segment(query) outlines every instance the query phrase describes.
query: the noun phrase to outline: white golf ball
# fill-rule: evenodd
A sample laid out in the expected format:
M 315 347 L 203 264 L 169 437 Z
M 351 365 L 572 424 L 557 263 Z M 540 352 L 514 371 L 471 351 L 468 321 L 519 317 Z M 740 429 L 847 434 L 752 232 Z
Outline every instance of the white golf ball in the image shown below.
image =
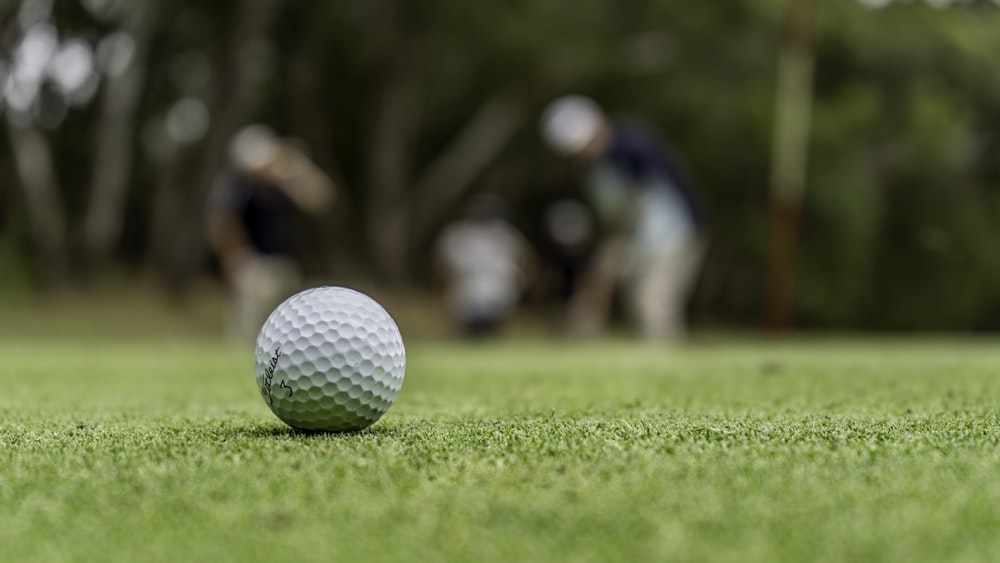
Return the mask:
M 255 371 L 258 388 L 264 400 L 279 419 L 296 429 L 338 432 L 360 430 L 374 423 L 389 409 L 402 385 L 405 368 L 405 350 L 397 325 L 383 307 L 366 295 L 348 288 L 326 286 L 305 290 L 289 298 L 276 308 L 264 323 L 257 339 L 255 353 Z

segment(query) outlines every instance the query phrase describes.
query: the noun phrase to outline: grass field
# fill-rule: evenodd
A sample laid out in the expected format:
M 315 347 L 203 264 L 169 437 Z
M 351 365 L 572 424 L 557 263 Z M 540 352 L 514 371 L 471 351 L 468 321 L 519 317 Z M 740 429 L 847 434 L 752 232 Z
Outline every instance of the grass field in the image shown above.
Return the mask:
M 255 389 L 248 351 L 190 342 L 5 340 L 0 345 L 0 556 L 3 561 L 366 561 L 990 561 L 1000 555 L 1000 343 L 931 341 L 756 343 L 703 343 L 670 353 L 621 342 L 580 345 L 509 342 L 477 347 L 428 342 L 410 343 L 406 381 L 394 408 L 370 430 L 352 435 L 300 435 L 286 429 L 268 410 Z

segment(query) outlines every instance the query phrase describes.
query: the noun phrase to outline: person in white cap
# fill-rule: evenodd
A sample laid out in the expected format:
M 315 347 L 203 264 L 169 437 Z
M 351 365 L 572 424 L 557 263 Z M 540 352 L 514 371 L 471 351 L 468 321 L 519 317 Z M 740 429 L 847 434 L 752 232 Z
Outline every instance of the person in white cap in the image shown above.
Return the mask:
M 638 122 L 624 120 L 611 120 L 591 98 L 576 95 L 558 98 L 545 109 L 541 121 L 542 135 L 550 147 L 561 155 L 575 159 L 584 167 L 585 189 L 602 225 L 601 241 L 588 269 L 570 301 L 569 310 L 570 329 L 580 335 L 593 335 L 605 326 L 614 289 L 620 284 L 625 291 L 626 301 L 642 335 L 650 340 L 674 340 L 683 336 L 686 328 L 684 308 L 702 262 L 705 244 L 705 221 L 694 183 L 659 140 Z
M 529 243 L 507 218 L 507 205 L 500 197 L 492 194 L 480 194 L 472 199 L 467 206 L 464 217 L 448 225 L 442 232 L 437 242 L 436 251 L 439 271 L 443 278 L 446 304 L 453 323 L 464 336 L 474 338 L 491 336 L 499 332 L 515 311 L 524 289 L 532 266 L 532 253 Z
M 249 125 L 238 131 L 230 141 L 228 166 L 215 182 L 208 201 L 206 222 L 207 238 L 218 259 L 232 293 L 232 314 L 228 331 L 231 338 L 244 342 L 255 338 L 267 315 L 284 299 L 299 289 L 302 281 L 295 240 L 302 213 L 319 214 L 329 207 L 334 195 L 332 183 L 327 176 L 290 142 L 280 139 L 267 126 Z

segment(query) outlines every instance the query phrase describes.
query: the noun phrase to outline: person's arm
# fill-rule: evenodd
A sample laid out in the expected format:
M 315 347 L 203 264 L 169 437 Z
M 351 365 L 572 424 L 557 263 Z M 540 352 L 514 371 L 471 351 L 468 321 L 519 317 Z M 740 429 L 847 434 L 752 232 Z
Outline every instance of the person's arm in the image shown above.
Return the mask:
M 641 206 L 641 193 L 642 187 L 630 178 L 615 178 L 606 180 L 606 184 L 596 187 L 596 190 L 604 190 L 607 198 L 603 203 L 599 201 L 600 195 L 592 197 L 599 209 L 603 224 L 600 234 L 600 239 L 615 239 L 625 236 L 636 222 Z
M 278 155 L 268 168 L 267 173 L 287 194 L 298 207 L 311 214 L 319 214 L 329 208 L 335 196 L 335 190 L 332 180 L 304 154 L 293 145 L 287 142 L 282 142 L 278 148 Z

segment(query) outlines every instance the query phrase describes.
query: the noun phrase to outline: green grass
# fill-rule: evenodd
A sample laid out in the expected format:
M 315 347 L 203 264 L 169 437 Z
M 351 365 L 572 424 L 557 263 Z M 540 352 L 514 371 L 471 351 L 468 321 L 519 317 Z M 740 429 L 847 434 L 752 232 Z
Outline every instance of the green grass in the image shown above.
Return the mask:
M 509 342 L 481 347 L 411 342 L 405 386 L 390 412 L 368 431 L 351 435 L 299 435 L 281 426 L 256 393 L 248 352 L 212 344 L 97 341 L 92 342 L 0 342 L 0 559 L 7 561 L 406 561 L 425 560 L 510 561 L 990 561 L 1000 556 L 1000 347 L 990 342 L 883 341 L 876 343 L 702 344 L 670 353 L 626 343 L 576 345 Z

